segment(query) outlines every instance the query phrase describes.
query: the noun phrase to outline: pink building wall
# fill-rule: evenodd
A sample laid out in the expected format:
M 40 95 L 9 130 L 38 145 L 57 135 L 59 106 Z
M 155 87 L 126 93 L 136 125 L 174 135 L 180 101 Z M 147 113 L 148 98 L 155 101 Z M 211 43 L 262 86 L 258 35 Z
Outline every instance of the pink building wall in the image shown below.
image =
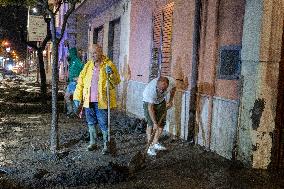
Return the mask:
M 204 135 L 199 132 L 200 144 L 210 148 L 225 157 L 231 158 L 232 145 L 236 131 L 237 120 L 238 116 L 239 80 L 231 80 L 217 79 L 217 71 L 219 60 L 219 48 L 225 45 L 242 45 L 242 36 L 245 0 L 238 1 L 212 0 L 203 4 L 201 22 L 201 36 L 199 53 L 200 59 L 199 63 L 198 94 L 197 116 L 199 120 L 198 127 L 202 124 Z M 170 3 L 174 2 L 173 9 L 172 40 L 171 53 L 171 74 L 176 80 L 178 90 L 176 94 L 174 106 L 168 113 L 167 125 L 166 130 L 186 140 L 189 129 L 193 126 L 188 125 L 190 89 L 191 89 L 190 83 L 192 72 L 192 56 L 195 9 L 195 0 L 154 1 L 146 0 L 145 1 L 133 0 L 131 8 L 131 18 L 129 62 L 131 73 L 131 79 L 129 101 L 129 110 L 143 116 L 141 109 L 141 95 L 145 86 L 149 79 L 149 70 L 151 63 L 152 31 L 152 12 Z M 221 140 L 226 144 L 223 146 L 215 142 L 217 138 Z M 228 133 L 231 135 L 224 135 L 221 133 Z M 189 83 L 186 87 L 185 83 Z
M 193 27 L 194 17 L 194 1 L 182 0 L 184 1 L 179 1 L 175 2 L 174 6 L 173 25 L 172 48 L 172 76 L 177 79 L 182 80 L 187 76 L 188 82 L 191 75 L 192 50 Z M 178 88 L 181 89 L 182 87 L 181 83 L 177 81 Z
M 199 86 L 202 93 L 210 95 L 214 94 L 214 95 L 222 97 L 229 99 L 235 100 L 239 98 L 238 94 L 239 94 L 238 88 L 239 80 L 221 80 L 216 78 L 217 68 L 219 60 L 219 47 L 226 45 L 241 45 L 243 25 L 244 12 L 245 8 L 245 0 L 237 1 L 229 0 L 231 1 L 219 1 L 219 13 L 217 9 L 216 10 L 218 1 L 217 0 L 213 1 L 209 1 L 207 6 L 203 12 L 204 17 L 207 17 L 207 21 L 203 19 L 203 23 L 201 41 L 200 57 L 199 74 Z
M 131 79 L 139 82 L 148 83 L 149 77 L 149 71 L 151 60 L 152 33 L 152 13 L 156 8 L 160 8 L 168 3 L 173 2 L 168 0 L 155 0 L 157 1 L 149 0 L 131 0 L 131 19 L 130 24 L 131 28 L 130 31 L 129 58 L 129 64 L 131 72 Z
M 219 17 L 220 21 L 219 30 L 219 46 L 228 45 L 241 45 L 242 43 L 242 39 L 243 23 L 245 7 L 245 0 L 241 0 L 237 1 L 229 0 L 231 1 L 221 1 Z M 216 95 L 219 96 L 230 99 L 238 99 L 239 97 L 239 91 L 238 87 L 239 81 L 237 80 L 217 80 L 216 83 Z

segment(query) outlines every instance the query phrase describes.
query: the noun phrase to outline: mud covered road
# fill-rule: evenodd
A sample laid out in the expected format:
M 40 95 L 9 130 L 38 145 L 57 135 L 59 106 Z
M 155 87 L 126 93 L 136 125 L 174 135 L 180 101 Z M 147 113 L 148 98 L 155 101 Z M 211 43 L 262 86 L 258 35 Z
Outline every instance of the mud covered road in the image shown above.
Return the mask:
M 240 163 L 227 160 L 215 154 L 181 140 L 173 140 L 167 135 L 163 136 L 162 141 L 169 150 L 159 153 L 156 158 L 147 158 L 145 168 L 129 176 L 127 164 L 133 155 L 144 148 L 146 136 L 145 131 L 145 125 L 143 121 L 119 111 L 113 111 L 111 116 L 112 134 L 117 142 L 118 153 L 116 157 L 101 154 L 102 144 L 102 135 L 99 134 L 99 148 L 94 152 L 85 151 L 89 139 L 87 130 L 84 120 L 76 118 L 67 118 L 62 112 L 59 117 L 60 150 L 57 156 L 50 154 L 49 145 L 51 115 L 49 106 L 43 107 L 39 104 L 38 87 L 22 81 L 2 81 L 0 88 L 1 97 L 0 104 L 0 188 L 23 189 L 35 188 L 39 189 L 44 188 L 125 188 L 133 189 L 160 188 L 166 189 L 175 188 L 187 189 L 192 188 L 245 188 L 284 188 L 284 175 L 275 171 L 255 170 L 243 167 Z

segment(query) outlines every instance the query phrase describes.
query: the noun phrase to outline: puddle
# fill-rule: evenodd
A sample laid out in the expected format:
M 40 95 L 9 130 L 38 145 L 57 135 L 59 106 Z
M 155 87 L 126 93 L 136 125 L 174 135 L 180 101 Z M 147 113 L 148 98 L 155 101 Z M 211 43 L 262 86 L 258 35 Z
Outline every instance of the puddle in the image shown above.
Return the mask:
M 17 132 L 22 132 L 24 130 L 22 128 L 18 127 L 13 127 L 14 131 Z
M 16 132 L 16 133 L 13 135 L 18 136 L 20 137 L 24 135 L 21 133 Z
M 19 136 L 23 136 L 23 132 L 22 134 L 23 130 L 23 128 L 19 127 L 13 127 L 14 133 L 15 131 L 14 135 Z
M 4 166 L 6 164 L 6 160 L 4 152 L 5 152 L 4 147 L 6 143 L 4 142 L 0 142 L 0 166 Z
M 10 140 L 9 142 L 9 146 L 14 146 L 18 145 L 18 140 Z
M 28 119 L 40 119 L 42 117 L 40 116 L 35 116 L 31 117 L 28 117 Z
M 5 142 L 0 142 L 0 152 L 4 152 L 4 150 Z
M 8 119 L 6 118 L 0 118 L 0 124 L 7 122 Z

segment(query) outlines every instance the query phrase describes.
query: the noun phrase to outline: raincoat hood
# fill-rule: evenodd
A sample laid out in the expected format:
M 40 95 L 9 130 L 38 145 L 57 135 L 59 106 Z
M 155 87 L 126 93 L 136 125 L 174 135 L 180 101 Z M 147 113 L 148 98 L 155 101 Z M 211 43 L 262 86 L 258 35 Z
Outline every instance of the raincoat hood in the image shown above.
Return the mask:
M 84 66 L 84 65 L 80 59 L 77 54 L 77 50 L 76 48 L 73 48 L 69 49 L 69 82 L 73 81 L 75 77 L 76 79 L 79 75 Z

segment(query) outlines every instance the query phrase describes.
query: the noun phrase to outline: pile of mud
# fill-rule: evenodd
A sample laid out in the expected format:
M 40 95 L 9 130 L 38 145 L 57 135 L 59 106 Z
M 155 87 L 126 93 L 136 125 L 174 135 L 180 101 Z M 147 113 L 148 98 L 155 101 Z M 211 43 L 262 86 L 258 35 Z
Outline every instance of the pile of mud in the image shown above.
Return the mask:
M 108 166 L 102 166 L 84 169 L 73 170 L 66 172 L 61 172 L 60 174 L 54 175 L 49 174 L 48 170 L 42 169 L 38 169 L 32 174 L 31 178 L 27 177 L 26 180 L 21 180 L 21 183 L 16 185 L 11 183 L 9 183 L 7 179 L 5 184 L 11 188 L 21 188 L 25 189 L 32 188 L 50 188 L 57 187 L 55 188 L 66 187 L 75 187 L 92 185 L 101 186 L 105 184 L 116 184 L 123 181 L 126 181 L 129 176 L 127 167 L 116 164 L 109 162 Z M 0 185 L 1 187 L 1 180 Z

